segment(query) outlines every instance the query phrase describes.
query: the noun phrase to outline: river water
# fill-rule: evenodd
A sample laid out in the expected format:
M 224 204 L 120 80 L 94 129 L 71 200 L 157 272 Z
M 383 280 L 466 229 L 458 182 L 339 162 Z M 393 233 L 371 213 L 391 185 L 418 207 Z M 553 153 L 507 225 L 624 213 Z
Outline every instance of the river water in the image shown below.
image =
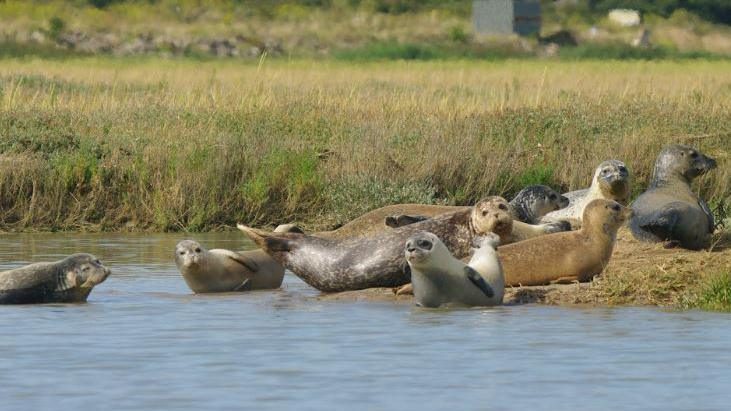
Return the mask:
M 317 301 L 318 293 L 289 273 L 281 290 L 219 295 L 192 296 L 176 269 L 172 255 L 181 234 L 1 234 L 0 239 L 0 270 L 31 262 L 56 260 L 75 252 L 92 252 L 112 269 L 112 276 L 92 292 L 87 305 L 0 306 L 0 410 L 46 410 L 233 409 L 480 410 L 526 409 L 537 410 L 604 410 L 611 409 L 696 410 L 728 410 L 731 406 L 731 315 L 703 312 L 676 312 L 647 308 L 563 308 L 528 305 L 488 309 L 426 310 L 405 303 Z M 208 248 L 242 249 L 248 245 L 239 232 L 194 235 Z

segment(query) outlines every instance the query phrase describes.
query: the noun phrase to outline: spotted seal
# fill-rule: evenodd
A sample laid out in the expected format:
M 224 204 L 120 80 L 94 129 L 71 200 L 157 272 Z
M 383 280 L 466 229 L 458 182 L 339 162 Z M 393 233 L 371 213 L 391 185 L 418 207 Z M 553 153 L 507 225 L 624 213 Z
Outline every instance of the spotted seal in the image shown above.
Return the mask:
M 489 234 L 479 239 L 479 248 L 475 249 L 470 262 L 466 264 L 452 256 L 447 248 L 435 234 L 421 231 L 416 233 L 405 243 L 405 256 L 411 270 L 411 277 L 416 304 L 425 307 L 436 307 L 455 304 L 471 306 L 489 306 L 502 304 L 504 292 L 504 275 L 497 255 L 496 248 L 500 241 L 499 237 L 493 234 Z
M 341 240 L 294 233 L 269 233 L 241 225 L 237 226 L 275 260 L 318 290 L 326 292 L 335 292 L 377 287 L 392 287 L 401 285 L 410 281 L 409 267 L 404 257 L 403 245 L 416 231 L 429 231 L 440 237 L 445 245 L 456 258 L 463 258 L 469 254 L 473 239 L 506 225 L 508 230 L 512 220 L 507 210 L 495 207 L 492 197 L 479 202 L 471 208 L 441 215 L 435 218 L 365 237 L 357 237 Z
M 660 153 L 656 161 L 652 181 L 648 189 L 637 198 L 631 205 L 634 215 L 629 224 L 631 231 L 636 238 L 645 241 L 669 241 L 684 248 L 695 250 L 708 247 L 715 227 L 713 215 L 705 201 L 698 197 L 690 186 L 693 179 L 717 167 L 716 161 L 691 147 L 683 145 L 675 145 L 666 148 Z
M 51 263 L 36 263 L 8 271 L 0 272 L 0 304 L 73 303 L 85 302 L 93 288 L 104 281 L 110 274 L 110 270 L 106 267 L 94 256 L 90 254 L 79 253 L 70 256 L 62 260 Z
M 237 252 L 221 249 L 207 250 L 194 240 L 184 240 L 177 244 L 175 250 L 175 262 L 186 283 L 194 293 L 232 292 L 265 289 L 271 289 L 280 287 L 284 276 L 284 269 L 261 250 L 256 250 Z
M 591 186 L 587 189 L 577 190 L 562 194 L 569 199 L 569 203 L 568 207 L 547 214 L 540 220 L 543 222 L 548 222 L 560 219 L 571 219 L 575 221 L 580 225 L 585 207 L 592 201 L 596 199 L 604 199 L 616 201 L 622 205 L 627 205 L 630 192 L 630 179 L 629 172 L 625 164 L 619 160 L 614 159 L 602 162 L 596 169 L 592 181 Z
M 520 190 L 510 202 L 513 216 L 515 220 L 534 225 L 540 223 L 540 219 L 548 213 L 562 209 L 569 205 L 569 199 L 547 186 L 543 185 L 532 185 Z

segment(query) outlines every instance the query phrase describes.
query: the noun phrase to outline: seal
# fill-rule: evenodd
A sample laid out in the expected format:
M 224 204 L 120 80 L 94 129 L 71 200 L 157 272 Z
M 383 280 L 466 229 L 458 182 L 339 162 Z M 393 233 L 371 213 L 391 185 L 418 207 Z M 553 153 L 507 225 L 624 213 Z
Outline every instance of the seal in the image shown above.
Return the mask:
M 630 192 L 630 181 L 628 169 L 625 164 L 621 161 L 615 159 L 602 162 L 596 169 L 592 181 L 591 186 L 587 189 L 577 190 L 562 194 L 569 199 L 569 205 L 565 208 L 546 214 L 540 221 L 545 222 L 554 221 L 560 219 L 571 219 L 579 223 L 575 225 L 579 226 L 583 216 L 585 207 L 592 201 L 596 199 L 604 199 L 616 201 L 622 205 L 627 205 Z
M 443 214 L 471 209 L 470 207 L 460 206 L 448 206 L 413 204 L 397 204 L 373 210 L 335 230 L 315 233 L 313 235 L 324 238 L 335 239 L 342 239 L 356 237 L 366 237 L 386 231 L 388 227 L 396 228 Z M 553 221 L 538 225 L 532 225 L 517 220 L 512 223 L 510 232 L 493 231 L 500 235 L 502 245 L 549 233 L 561 231 L 565 231 L 570 228 L 565 222 Z M 512 206 L 503 197 L 493 196 L 489 197 L 496 206 L 506 208 L 512 217 L 515 213 Z M 530 212 L 534 215 L 539 215 L 541 211 L 546 209 L 542 205 Z
M 104 281 L 110 274 L 110 270 L 106 267 L 94 256 L 90 254 L 78 253 L 53 263 L 36 263 L 8 271 L 0 272 L 0 304 L 29 304 L 52 303 L 78 303 L 85 302 L 93 288 Z
M 683 145 L 675 145 L 666 148 L 660 153 L 656 161 L 652 181 L 648 189 L 637 198 L 631 205 L 634 213 L 629 225 L 634 237 L 640 240 L 651 242 L 668 241 L 683 248 L 694 250 L 706 248 L 710 245 L 711 237 L 715 227 L 714 217 L 705 201 L 698 197 L 690 187 L 693 179 L 717 167 L 716 161 L 691 147 Z
M 547 186 L 543 185 L 533 185 L 525 188 L 518 192 L 510 202 L 514 219 L 528 224 L 539 224 L 542 217 L 550 212 L 556 211 L 564 208 L 569 205 L 569 199 Z
M 513 286 L 543 285 L 555 282 L 589 281 L 596 275 L 602 272 L 613 252 L 617 230 L 631 214 L 630 209 L 612 200 L 594 199 L 586 206 L 582 218 L 583 223 L 580 230 L 550 234 L 540 238 L 535 238 L 517 243 L 499 247 L 498 251 L 504 272 L 506 284 Z
M 276 288 L 280 287 L 284 276 L 284 271 L 283 267 L 270 258 L 267 254 L 260 250 L 237 252 L 221 249 L 207 250 L 194 240 L 185 240 L 178 243 L 175 250 L 175 262 L 186 283 L 194 293 L 204 293 L 233 292 Z
M 474 238 L 493 231 L 509 231 L 512 220 L 506 207 L 495 207 L 496 199 L 491 197 L 477 203 L 474 207 L 441 215 L 434 218 L 364 237 L 358 237 L 342 240 L 295 233 L 269 233 L 241 225 L 237 226 L 275 260 L 316 289 L 326 292 L 336 292 L 378 287 L 394 287 L 410 282 L 410 270 L 404 256 L 403 245 L 417 231 L 429 231 L 440 237 L 445 245 L 456 258 L 464 258 L 469 254 Z
M 478 239 L 479 248 L 475 249 L 470 262 L 466 264 L 452 256 L 447 248 L 436 235 L 426 232 L 417 232 L 405 244 L 405 256 L 411 270 L 411 277 L 416 304 L 420 306 L 434 308 L 444 305 L 491 306 L 502 304 L 504 292 L 504 276 L 496 250 L 500 240 L 498 236 L 490 234 Z

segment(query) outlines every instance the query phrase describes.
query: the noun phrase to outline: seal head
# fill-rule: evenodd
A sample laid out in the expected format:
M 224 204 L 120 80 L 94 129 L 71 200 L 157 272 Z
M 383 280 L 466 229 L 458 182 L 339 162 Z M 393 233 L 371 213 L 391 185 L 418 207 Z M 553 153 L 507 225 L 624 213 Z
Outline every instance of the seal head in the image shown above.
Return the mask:
M 653 173 L 653 181 L 650 187 L 656 187 L 661 185 L 666 182 L 681 179 L 689 183 L 695 178 L 704 174 L 716 168 L 717 164 L 716 160 L 701 153 L 691 147 L 684 145 L 675 145 L 666 148 L 660 153 L 657 159 Z
M 189 268 L 197 266 L 201 263 L 202 257 L 202 253 L 206 251 L 198 242 L 191 240 L 183 240 L 176 245 L 175 256 L 175 260 L 178 267 L 184 267 Z
M 619 160 L 614 159 L 602 162 L 595 172 L 594 181 L 598 183 L 599 187 L 605 198 L 613 199 L 625 205 L 627 204 L 629 193 L 629 172 L 625 164 Z
M 547 186 L 543 185 L 532 185 L 523 189 L 510 201 L 513 217 L 517 220 L 530 224 L 538 224 L 541 218 L 550 212 L 564 208 L 569 205 L 569 199 Z
M 62 269 L 65 273 L 67 282 L 64 286 L 72 285 L 79 288 L 91 290 L 95 286 L 105 281 L 112 272 L 100 262 L 101 261 L 91 254 L 80 253 L 71 255 L 62 261 Z

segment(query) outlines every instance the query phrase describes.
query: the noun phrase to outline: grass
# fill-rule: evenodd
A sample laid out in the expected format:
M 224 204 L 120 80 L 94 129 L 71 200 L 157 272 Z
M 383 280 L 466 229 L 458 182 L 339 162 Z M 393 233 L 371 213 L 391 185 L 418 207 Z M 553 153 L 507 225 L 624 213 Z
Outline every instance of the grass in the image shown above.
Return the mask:
M 731 198 L 730 84 L 727 76 L 731 63 L 722 61 L 610 63 L 513 60 L 505 62 L 361 63 L 263 60 L 254 64 L 226 61 L 203 62 L 152 58 L 113 59 L 95 57 L 48 62 L 44 59 L 7 59 L 0 68 L 0 228 L 7 230 L 129 230 L 198 231 L 213 230 L 242 221 L 263 226 L 294 220 L 313 230 L 336 226 L 372 208 L 396 202 L 468 204 L 489 193 L 510 196 L 527 184 L 544 183 L 566 191 L 586 186 L 597 163 L 609 158 L 621 158 L 630 165 L 636 195 L 647 184 L 656 152 L 670 143 L 688 143 L 719 159 L 719 169 L 701 180 L 697 187 L 713 206 Z

